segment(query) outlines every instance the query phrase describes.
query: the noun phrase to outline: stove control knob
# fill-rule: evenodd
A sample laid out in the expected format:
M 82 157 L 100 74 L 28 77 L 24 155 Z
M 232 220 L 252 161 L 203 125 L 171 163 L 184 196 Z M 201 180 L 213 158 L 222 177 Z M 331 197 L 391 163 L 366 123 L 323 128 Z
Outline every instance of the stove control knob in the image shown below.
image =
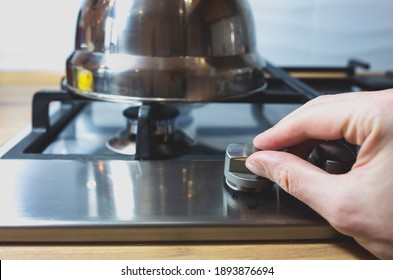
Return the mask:
M 258 176 L 254 174 L 246 168 L 245 163 L 246 159 L 253 151 L 252 145 L 248 144 L 230 144 L 227 148 L 226 153 L 224 169 L 224 173 L 227 185 L 232 189 L 237 191 L 252 192 L 256 192 L 265 190 L 269 190 L 273 187 L 274 183 L 266 178 Z
M 356 160 L 356 154 L 349 146 L 342 142 L 338 141 L 328 141 L 321 144 L 312 151 L 310 155 L 308 161 L 319 167 L 329 173 L 334 174 L 343 174 L 349 172 Z

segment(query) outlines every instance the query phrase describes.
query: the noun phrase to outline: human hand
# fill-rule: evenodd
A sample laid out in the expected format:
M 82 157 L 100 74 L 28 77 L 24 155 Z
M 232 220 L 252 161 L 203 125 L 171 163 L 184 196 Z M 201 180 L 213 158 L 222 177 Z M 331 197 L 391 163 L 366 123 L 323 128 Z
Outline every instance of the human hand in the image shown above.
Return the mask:
M 307 103 L 284 118 L 277 125 L 255 137 L 253 144 L 259 151 L 252 154 L 246 161 L 247 168 L 254 173 L 272 180 L 289 193 L 311 207 L 328 221 L 335 229 L 343 234 L 351 236 L 361 245 L 377 257 L 387 259 L 393 259 L 393 89 L 375 92 L 360 92 L 321 96 Z M 305 143 L 309 147 L 321 140 L 337 140 L 343 138 L 350 143 L 361 146 L 356 161 L 351 170 L 345 174 L 335 175 L 329 174 L 296 155 L 290 153 L 278 151 L 288 147 L 297 147 Z

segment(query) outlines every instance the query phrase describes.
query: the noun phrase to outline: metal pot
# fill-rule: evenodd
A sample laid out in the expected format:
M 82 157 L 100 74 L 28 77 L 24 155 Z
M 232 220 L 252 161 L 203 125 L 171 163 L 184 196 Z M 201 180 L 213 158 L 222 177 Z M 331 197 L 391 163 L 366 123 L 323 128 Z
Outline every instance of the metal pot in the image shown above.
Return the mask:
M 191 102 L 215 100 L 223 98 L 233 98 L 243 96 L 261 88 L 266 84 L 262 73 L 263 63 L 256 49 L 253 18 L 247 1 L 239 0 L 85 0 L 78 17 L 75 49 L 66 64 L 67 71 L 65 85 L 68 90 L 83 96 L 103 100 L 124 102 L 145 101 L 160 101 Z

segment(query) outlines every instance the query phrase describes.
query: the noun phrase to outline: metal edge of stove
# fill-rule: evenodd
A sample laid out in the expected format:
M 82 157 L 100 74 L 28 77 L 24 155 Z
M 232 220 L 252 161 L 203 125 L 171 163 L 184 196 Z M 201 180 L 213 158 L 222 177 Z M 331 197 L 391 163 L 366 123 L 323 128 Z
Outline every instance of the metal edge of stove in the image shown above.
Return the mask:
M 31 125 L 27 125 L 16 133 L 17 134 L 12 135 L 11 138 L 7 139 L 7 141 L 1 144 L 0 145 L 0 160 L 4 160 L 1 158 L 8 152 L 18 143 L 23 139 L 29 135 L 31 133 L 32 129 Z
M 14 227 L 0 228 L 0 242 L 11 243 L 30 243 L 34 242 L 47 243 L 80 243 L 78 242 L 98 243 L 151 242 L 220 242 L 225 241 L 240 242 L 244 242 L 296 240 L 327 240 L 345 238 L 329 226 L 315 225 L 297 227 L 285 226 L 249 226 L 239 227 L 238 225 L 228 226 L 184 226 L 180 228 L 177 226 L 142 226 L 144 227 L 110 226 L 106 225 L 96 227 L 92 226 L 76 227 L 71 226 L 41 227 Z

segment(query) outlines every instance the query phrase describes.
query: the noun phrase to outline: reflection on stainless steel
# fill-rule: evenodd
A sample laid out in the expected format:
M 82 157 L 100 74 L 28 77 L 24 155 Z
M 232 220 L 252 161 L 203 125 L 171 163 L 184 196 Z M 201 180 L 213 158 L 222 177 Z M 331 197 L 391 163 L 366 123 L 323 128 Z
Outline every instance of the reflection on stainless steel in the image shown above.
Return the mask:
M 226 180 L 227 185 L 231 188 L 238 191 L 251 192 L 268 191 L 273 188 L 274 183 L 267 179 L 254 174 L 246 168 L 245 163 L 246 159 L 253 152 L 253 148 L 251 144 L 231 144 L 227 147 L 225 159 L 224 173 Z
M 263 64 L 256 48 L 253 19 L 247 0 L 241 0 L 167 0 L 163 1 L 149 0 L 119 0 L 115 1 L 103 0 L 85 0 L 78 17 L 75 50 L 67 61 L 67 76 L 65 87 L 77 94 L 96 99 L 127 102 L 138 101 L 200 101 L 243 96 L 263 87 L 265 82 L 262 72 Z
M 87 165 L 86 175 L 87 179 L 86 181 L 87 195 L 88 214 L 87 215 L 92 218 L 97 218 L 99 214 L 98 211 L 98 201 L 97 184 L 94 165 L 90 162 L 89 162 L 85 165 Z
M 13 160 L 1 160 L 0 165 L 0 176 L 5 179 L 5 185 L 1 184 L 0 193 L 3 215 L 0 216 L 0 241 L 157 241 L 206 240 L 249 240 L 331 238 L 337 234 L 322 218 L 295 199 L 274 188 L 268 193 L 261 193 L 252 195 L 236 193 L 223 187 L 223 161 L 197 161 L 191 162 L 173 161 L 169 164 L 165 161 L 96 161 L 84 162 L 75 160 L 53 160 L 50 165 L 43 161 Z M 46 170 L 46 176 L 42 176 L 42 170 Z

